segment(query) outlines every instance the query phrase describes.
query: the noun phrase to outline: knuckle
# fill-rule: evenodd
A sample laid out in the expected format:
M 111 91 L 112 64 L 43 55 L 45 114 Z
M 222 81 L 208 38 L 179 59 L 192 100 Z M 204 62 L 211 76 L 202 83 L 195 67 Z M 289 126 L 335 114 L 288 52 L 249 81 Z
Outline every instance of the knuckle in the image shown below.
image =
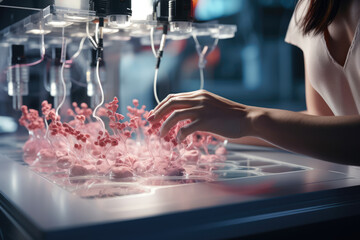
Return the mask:
M 197 94 L 194 96 L 202 96 L 203 95 L 205 90 L 201 89 L 199 90 L 193 91 Z
M 200 89 L 199 92 L 203 94 L 204 93 L 207 91 L 203 89 Z
M 175 98 L 173 97 L 168 100 L 168 104 L 170 104 L 170 105 L 174 103 L 175 102 Z
M 202 95 L 204 96 L 208 96 L 209 94 L 210 93 L 206 90 L 202 89 L 203 90 L 200 90 Z
M 166 98 L 165 99 L 166 101 L 170 100 L 173 96 L 173 94 L 168 94 Z
M 206 94 L 205 92 L 203 96 L 208 100 L 209 100 L 213 98 L 213 96 L 210 92 L 206 92 Z

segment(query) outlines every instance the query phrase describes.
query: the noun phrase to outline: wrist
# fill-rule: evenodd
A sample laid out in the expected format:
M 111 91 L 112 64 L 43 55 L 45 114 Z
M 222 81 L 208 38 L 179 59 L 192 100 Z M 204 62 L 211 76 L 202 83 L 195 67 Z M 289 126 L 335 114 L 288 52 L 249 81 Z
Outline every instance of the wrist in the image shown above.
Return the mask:
M 269 116 L 265 108 L 255 107 L 247 107 L 247 118 L 246 116 L 248 123 L 248 136 L 259 137 L 261 137 L 264 130 L 264 126 L 266 126 L 269 121 Z

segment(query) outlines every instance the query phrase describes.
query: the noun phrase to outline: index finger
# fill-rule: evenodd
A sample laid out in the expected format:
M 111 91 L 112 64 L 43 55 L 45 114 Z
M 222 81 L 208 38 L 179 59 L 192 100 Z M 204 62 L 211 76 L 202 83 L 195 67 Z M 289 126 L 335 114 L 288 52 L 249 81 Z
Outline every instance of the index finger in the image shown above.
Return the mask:
M 147 119 L 151 122 L 154 123 L 158 122 L 166 116 L 170 114 L 175 110 L 191 108 L 195 106 L 198 106 L 200 100 L 196 99 L 186 98 L 173 98 L 163 104 L 158 110 L 154 110 L 153 114 Z
M 194 94 L 194 92 L 184 92 L 186 93 L 182 93 L 170 94 L 156 106 L 153 110 L 156 111 L 161 107 L 167 102 L 171 99 L 177 97 L 185 97 L 190 96 Z

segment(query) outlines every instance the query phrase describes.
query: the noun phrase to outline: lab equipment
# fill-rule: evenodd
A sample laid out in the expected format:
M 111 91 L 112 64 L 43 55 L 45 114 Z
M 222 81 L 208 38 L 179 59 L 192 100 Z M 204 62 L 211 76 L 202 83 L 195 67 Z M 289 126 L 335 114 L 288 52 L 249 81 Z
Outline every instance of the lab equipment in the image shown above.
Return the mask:
M 21 105 L 23 104 L 22 97 L 23 96 L 28 94 L 29 71 L 28 66 L 20 65 L 25 63 L 24 45 L 11 45 L 11 66 L 8 72 L 7 78 L 8 86 L 8 94 L 13 97 L 13 109 L 20 109 Z
M 70 97 L 71 84 L 71 80 L 70 69 L 66 68 L 63 69 L 63 73 L 62 72 L 61 53 L 62 49 L 60 48 L 53 48 L 52 50 L 53 60 L 52 67 L 51 65 L 50 72 L 50 94 L 54 99 L 54 107 L 58 107 L 64 95 L 62 82 L 61 78 L 61 74 L 65 75 L 64 76 L 64 79 L 66 87 L 66 97 Z
M 56 165 L 55 170 L 60 166 L 70 170 L 70 175 L 85 174 L 84 165 L 93 168 L 104 162 L 108 170 L 100 170 L 101 174 L 112 176 L 122 176 L 122 173 L 113 173 L 121 160 L 107 156 L 108 152 L 116 150 L 111 148 L 101 149 L 109 144 L 114 148 L 118 146 L 117 152 L 125 157 L 131 154 L 135 156 L 132 161 L 125 176 L 140 175 L 139 171 L 135 165 L 139 159 L 147 158 L 151 162 L 142 161 L 143 167 L 151 168 L 141 173 L 171 174 L 180 175 L 186 174 L 182 166 L 189 152 L 200 147 L 204 148 L 206 154 L 197 153 L 192 157 L 194 161 L 199 161 L 202 155 L 205 162 L 207 154 L 211 161 L 222 158 L 215 154 L 209 155 L 207 145 L 213 141 L 211 135 L 202 137 L 190 136 L 186 143 L 177 143 L 175 137 L 180 125 L 169 133 L 164 142 L 156 136 L 159 126 L 145 125 L 147 113 L 144 106 L 136 110 L 128 106 L 130 121 L 120 122 L 119 115 L 109 115 L 109 111 L 115 114 L 117 108 L 116 99 L 102 107 L 105 99 L 102 76 L 99 70 L 104 68 L 104 54 L 105 41 L 112 41 L 105 35 L 119 32 L 133 37 L 150 38 L 151 47 L 157 60 L 156 64 L 153 89 L 156 100 L 159 104 L 156 88 L 157 77 L 167 38 L 184 39 L 197 34 L 196 30 L 201 28 L 201 35 L 208 35 L 212 37 L 214 33 L 214 27 L 219 29 L 220 25 L 194 24 L 194 5 L 192 0 L 180 1 L 154 1 L 152 7 L 153 13 L 148 20 L 131 20 L 132 11 L 131 6 L 131 1 L 114 1 L 94 0 L 89 2 L 88 9 L 85 4 L 80 4 L 80 9 L 71 9 L 63 7 L 67 2 L 56 2 L 52 5 L 20 22 L 2 31 L 5 42 L 9 36 L 23 34 L 31 39 L 32 35 L 41 35 L 41 52 L 43 61 L 45 50 L 45 34 L 47 40 L 58 47 L 52 45 L 53 62 L 50 68 L 50 95 L 55 98 L 52 105 L 46 101 L 42 102 L 42 117 L 35 109 L 29 109 L 25 106 L 21 106 L 22 116 L 19 122 L 29 129 L 30 136 L 36 131 L 38 137 L 29 139 L 25 146 L 28 164 L 34 167 L 38 165 L 42 168 L 44 164 L 49 166 L 58 161 L 60 165 Z M 74 111 L 68 108 L 67 112 L 75 119 L 67 123 L 61 120 L 60 111 L 66 102 L 70 103 L 71 81 L 70 66 L 75 64 L 84 47 L 86 37 L 91 44 L 91 62 L 86 74 L 86 82 L 87 94 L 91 99 L 92 110 L 84 103 L 79 106 L 73 102 Z M 78 48 L 71 58 L 67 59 L 69 46 L 72 40 L 81 38 Z M 140 144 L 140 138 L 147 148 L 142 150 L 139 145 L 135 150 L 131 148 L 131 133 L 137 134 L 136 143 Z M 158 51 L 155 50 L 154 33 L 161 30 L 161 39 Z M 107 131 L 105 123 L 102 117 L 108 115 L 109 123 L 114 134 L 110 135 Z M 149 149 L 157 149 L 170 155 L 169 160 L 155 153 Z M 168 166 L 159 167 L 160 165 L 174 161 Z M 227 26 L 235 33 L 237 27 Z M 39 123 L 43 117 L 45 125 Z M 25 25 L 27 30 L 21 31 Z M 31 158 L 31 152 L 36 154 Z M 135 108 L 139 103 L 134 103 Z M 55 162 L 51 163 L 51 157 Z M 114 109 L 108 107 L 113 105 Z M 91 118 L 96 119 L 94 123 Z
M 156 60 L 156 66 L 153 89 L 156 97 L 156 81 L 166 42 L 194 38 L 200 58 L 200 69 L 205 67 L 206 57 L 218 40 L 235 37 L 236 26 L 210 23 L 198 23 L 193 19 L 194 1 L 164 0 L 152 2 L 141 19 L 132 17 L 142 15 L 132 11 L 148 1 L 94 1 L 55 1 L 54 4 L 1 31 L 0 36 L 1 42 L 11 42 L 15 38 L 19 39 L 12 49 L 14 60 L 7 68 L 9 83 L 14 86 L 8 94 L 15 97 L 14 106 L 22 110 L 21 123 L 29 129 L 30 138 L 11 136 L 1 138 L 0 151 L 3 156 L 0 161 L 0 216 L 7 226 L 0 231 L 6 235 L 14 233 L 15 239 L 48 239 L 84 236 L 90 239 L 98 237 L 109 238 L 141 238 L 156 239 L 227 238 L 251 235 L 260 230 L 264 232 L 288 227 L 292 225 L 301 225 L 309 222 L 330 220 L 330 216 L 347 217 L 358 213 L 359 200 L 357 192 L 359 181 L 357 168 L 332 164 L 272 149 L 219 144 L 209 135 L 194 135 L 184 145 L 174 141 L 175 130 L 162 141 L 157 136 L 160 125 L 153 126 L 146 123 L 146 109 L 135 100 L 129 110 L 130 120 L 124 120 L 124 116 L 117 112 L 118 99 L 112 99 L 117 93 L 119 79 L 116 74 L 123 52 L 142 48 L 141 43 L 149 42 Z M 52 54 L 53 62 L 49 69 L 52 100 L 41 104 L 45 118 L 24 106 L 20 97 L 28 93 L 26 86 L 36 83 L 29 79 L 29 74 L 39 62 L 46 60 L 45 49 Z M 82 98 L 91 96 L 90 105 L 73 103 L 73 110 L 67 111 L 73 118 L 71 123 L 65 121 L 60 109 L 66 98 Z M 40 60 L 28 64 L 25 52 L 34 47 L 40 50 Z M 73 78 L 84 85 L 85 96 L 76 95 Z M 203 47 L 199 38 L 205 36 L 210 38 L 214 44 Z M 74 67 L 82 69 L 83 74 L 75 75 Z M 294 203 L 292 194 L 300 194 L 299 200 Z M 282 225 L 268 225 L 275 219 Z M 326 209 L 335 215 L 324 214 Z M 284 204 L 277 204 L 280 199 Z
M 97 61 L 96 56 L 96 50 L 92 49 L 91 48 L 89 56 L 90 55 L 91 60 L 88 68 L 86 72 L 86 80 L 87 96 L 90 97 L 90 107 L 93 108 L 101 101 L 101 93 L 97 83 L 96 70 Z M 106 69 L 105 61 L 101 60 L 99 64 L 99 74 L 102 85 L 105 84 L 106 80 Z

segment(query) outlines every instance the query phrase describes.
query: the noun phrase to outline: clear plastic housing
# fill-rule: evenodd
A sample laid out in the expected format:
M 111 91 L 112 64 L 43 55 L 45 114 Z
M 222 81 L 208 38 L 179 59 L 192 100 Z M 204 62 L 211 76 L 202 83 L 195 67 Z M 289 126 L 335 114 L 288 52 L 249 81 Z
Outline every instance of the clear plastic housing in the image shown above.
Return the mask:
M 235 35 L 236 30 L 237 32 L 237 27 L 235 26 L 233 26 L 219 25 L 219 30 L 218 34 L 212 34 L 213 37 L 216 37 L 220 39 L 226 39 L 233 38 Z
M 13 107 L 15 110 L 19 110 L 23 104 L 22 96 L 25 96 L 29 94 L 29 90 L 28 86 L 29 80 L 29 68 L 26 66 L 16 66 L 8 70 L 7 78 L 8 84 L 8 95 L 13 97 Z
M 112 15 L 108 17 L 108 26 L 112 28 L 125 28 L 129 26 L 130 24 L 130 17 L 126 15 Z
M 187 22 L 177 21 L 175 22 L 171 22 L 170 25 L 170 31 L 172 32 L 189 33 L 192 31 L 192 22 Z

